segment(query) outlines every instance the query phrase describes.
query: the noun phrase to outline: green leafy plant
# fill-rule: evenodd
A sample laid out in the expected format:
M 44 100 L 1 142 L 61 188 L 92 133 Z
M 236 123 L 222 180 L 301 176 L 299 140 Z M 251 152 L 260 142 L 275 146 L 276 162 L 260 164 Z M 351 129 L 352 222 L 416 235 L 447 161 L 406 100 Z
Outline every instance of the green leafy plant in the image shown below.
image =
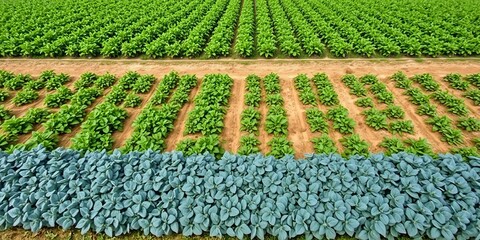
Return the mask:
M 114 131 L 123 129 L 123 121 L 127 118 L 128 114 L 126 110 L 116 106 L 111 103 L 102 103 L 94 108 L 94 110 L 88 114 L 87 119 L 82 123 L 80 132 L 76 134 L 72 141 L 73 141 L 72 148 L 76 149 L 93 151 L 96 150 L 111 149 L 113 144 L 113 139 L 111 135 Z
M 465 96 L 464 97 L 472 100 L 474 104 L 474 105 L 479 106 L 480 104 L 480 90 L 476 89 L 475 89 L 467 91 L 463 96 Z
M 294 78 L 295 89 L 296 88 L 298 92 L 299 90 L 299 97 L 301 101 L 304 105 L 314 105 L 316 102 L 316 98 L 309 81 L 308 77 L 304 74 L 301 74 Z
M 433 92 L 433 91 L 437 91 L 439 89 L 439 85 L 433 78 L 433 76 L 427 73 L 424 74 L 416 75 L 412 78 L 414 82 L 416 82 L 420 84 L 425 90 Z
M 105 89 L 109 87 L 113 86 L 116 81 L 116 77 L 113 75 L 109 73 L 105 73 L 105 74 L 98 77 L 94 82 L 95 86 L 99 87 L 100 88 Z
M 376 99 L 381 103 L 389 104 L 393 104 L 394 95 L 390 92 L 385 91 L 377 94 L 375 94 Z
M 352 94 L 359 97 L 362 97 L 367 95 L 367 91 L 363 85 L 364 84 L 358 83 L 360 82 L 355 82 L 350 88 L 350 94 Z
M 432 94 L 432 95 L 434 99 L 447 107 L 448 111 L 452 113 L 457 115 L 464 116 L 468 114 L 469 112 L 463 100 L 456 97 L 446 91 L 438 91 Z
M 342 153 L 346 156 L 360 155 L 364 156 L 368 156 L 369 154 L 368 147 L 369 149 L 369 144 L 364 140 L 362 140 L 358 134 L 351 134 L 353 135 L 345 136 L 343 137 L 339 140 L 343 147 L 344 147 L 344 152 Z
M 187 134 L 200 132 L 205 135 L 216 134 L 220 134 L 224 126 L 223 120 L 231 93 L 231 88 L 234 80 L 227 75 L 217 74 L 211 74 L 205 76 L 202 83 L 200 92 L 195 99 L 195 107 L 189 114 L 187 119 L 185 131 Z
M 266 100 L 267 105 L 270 106 L 280 106 L 284 104 L 284 101 L 282 96 L 280 95 L 282 94 L 270 94 L 272 95 L 267 95 Z
M 388 118 L 393 119 L 403 119 L 405 115 L 405 114 L 404 110 L 399 106 L 393 105 L 394 104 L 389 104 L 386 109 L 382 110 L 382 114 L 383 112 Z
M 475 147 L 463 147 L 459 148 L 454 148 L 450 150 L 451 153 L 456 154 L 460 154 L 463 158 L 464 159 L 468 161 L 469 159 L 469 157 L 480 157 L 480 154 Z
M 312 80 L 314 84 L 318 91 L 318 94 L 320 102 L 324 105 L 329 106 L 333 106 L 339 104 L 338 95 L 335 91 L 333 86 L 328 78 L 327 74 L 321 73 L 323 74 L 315 74 Z
M 285 111 L 282 107 L 278 106 L 271 106 L 267 113 L 266 119 L 265 126 L 267 133 L 277 135 L 275 136 L 282 135 L 286 135 L 288 132 L 288 122 Z
M 66 74 L 62 73 L 58 75 L 57 75 L 52 78 L 49 77 L 46 81 L 46 85 L 45 86 L 47 90 L 54 90 L 59 88 L 63 85 L 70 81 L 70 76 Z
M 105 102 L 109 102 L 117 105 L 121 104 L 127 96 L 127 91 L 120 87 L 116 86 L 114 86 L 110 92 L 105 98 Z
M 473 140 L 473 144 L 474 143 L 476 148 L 479 150 L 480 150 L 480 138 L 476 138 Z
M 422 138 L 418 139 L 418 140 L 410 138 L 404 141 L 407 147 L 405 151 L 419 156 L 426 155 L 435 156 L 435 155 L 430 144 L 426 139 Z
M 294 151 L 292 147 L 292 143 L 285 137 L 274 137 L 266 144 L 270 147 L 270 151 L 266 154 L 269 155 L 273 156 L 276 158 L 280 158 L 285 156 L 286 155 L 293 155 Z
M 390 155 L 401 152 L 405 151 L 406 147 L 404 143 L 403 143 L 401 139 L 395 137 L 387 138 L 389 137 L 384 137 L 382 141 L 379 145 L 381 147 L 385 149 L 385 154 Z
M 98 77 L 96 74 L 89 72 L 85 72 L 87 73 L 83 73 L 80 77 L 74 84 L 74 88 L 77 90 L 81 89 L 86 88 L 92 87 Z
M 452 120 L 450 119 L 446 116 L 434 116 L 426 120 L 426 122 L 431 125 L 432 125 L 432 130 L 441 132 L 442 130 L 451 126 Z
M 314 138 L 311 140 L 314 145 L 314 146 L 315 153 L 326 153 L 324 154 L 336 153 L 337 151 L 337 149 L 334 142 L 328 135 L 324 134 L 322 136 Z
M 480 88 L 480 73 L 475 74 L 467 75 L 465 79 L 471 84 L 477 87 L 478 88 Z
M 442 141 L 444 141 L 451 145 L 459 145 L 463 143 L 463 135 L 461 131 L 457 129 L 451 128 L 453 127 L 449 127 L 441 130 L 442 137 Z
M 369 97 L 365 97 L 361 98 L 355 101 L 355 105 L 359 106 L 360 107 L 366 108 L 369 107 L 373 107 L 374 105 L 373 100 Z
M 261 115 L 259 111 L 252 107 L 249 107 L 244 110 L 241 115 L 241 131 L 245 131 L 251 133 L 257 132 L 260 122 Z
M 73 105 L 77 105 L 87 107 L 91 105 L 102 93 L 102 90 L 99 89 L 95 87 L 90 87 L 92 88 L 82 88 L 77 91 L 72 97 L 71 100 L 71 104 Z
M 37 90 L 35 91 L 43 89 L 45 86 L 45 82 L 38 80 L 34 80 L 30 81 L 25 84 L 23 88 L 26 89 Z
M 51 113 L 48 109 L 44 108 L 32 108 L 28 110 L 24 118 L 26 118 L 36 124 L 46 122 Z
M 393 134 L 398 134 L 402 135 L 404 133 L 414 134 L 414 128 L 413 123 L 411 120 L 401 121 L 402 120 L 398 120 L 390 123 L 389 122 L 388 130 Z
M 142 98 L 139 96 L 133 93 L 129 93 L 126 97 L 124 101 L 124 107 L 130 108 L 134 108 L 140 106 L 142 102 Z
M 9 97 L 10 96 L 9 92 L 2 89 L 0 89 L 0 102 L 2 102 L 6 101 Z
M 132 91 L 136 93 L 145 93 L 149 92 L 152 87 L 152 86 L 155 81 L 155 77 L 152 75 L 141 75 L 133 85 L 132 87 Z
M 471 132 L 476 132 L 480 131 L 480 119 L 475 118 L 471 117 L 463 117 L 465 118 L 460 118 L 457 123 L 457 127 L 464 130 Z
M 324 115 L 323 112 L 316 108 L 310 108 L 306 110 L 306 116 L 308 125 L 309 124 L 311 132 L 320 132 L 327 133 L 328 131 L 328 123 L 327 123 Z
M 387 90 L 387 88 L 385 84 L 380 82 L 378 82 L 374 84 L 368 89 L 374 94 L 378 94 L 384 92 L 388 91 Z
M 261 95 L 256 93 L 249 92 L 245 94 L 245 105 L 249 106 L 258 107 L 260 104 L 261 99 Z
M 244 98 L 245 105 L 253 107 L 257 107 L 260 105 L 261 97 L 261 88 L 260 83 L 261 79 L 256 75 L 251 75 L 247 76 L 246 81 L 246 88 L 247 92 L 245 95 L 245 100 Z
M 13 78 L 11 78 L 7 80 L 3 83 L 4 87 L 8 90 L 18 90 L 22 88 L 25 84 L 33 80 L 31 76 L 29 75 L 18 74 Z
M 360 82 L 365 85 L 370 85 L 375 84 L 379 81 L 376 75 L 371 74 L 367 74 L 361 77 L 360 78 Z
M 61 134 L 64 133 L 70 133 L 73 127 L 83 122 L 83 119 L 86 114 L 85 111 L 86 107 L 78 105 L 63 105 L 58 112 L 52 115 L 48 121 L 44 123 L 45 128 L 46 130 Z
M 7 81 L 11 80 L 15 78 L 15 74 L 11 72 L 3 70 L 0 70 L 0 88 L 4 87 L 4 83 Z
M 12 135 L 24 134 L 28 133 L 33 130 L 34 127 L 33 123 L 30 119 L 23 117 L 18 118 L 14 116 L 14 117 L 11 118 L 4 121 L 2 125 L 2 129 L 6 132 Z
M 7 150 L 12 146 L 18 141 L 18 137 L 17 135 L 7 134 L 0 134 L 0 150 L 4 151 Z
M 395 86 L 396 88 L 407 89 L 411 88 L 413 81 L 409 79 L 408 78 L 403 72 L 396 72 L 391 78 L 394 82 L 395 80 Z
M 409 101 L 416 105 L 428 104 L 430 99 L 428 95 L 423 94 L 421 90 L 417 88 L 410 88 L 404 93 L 409 96 L 410 96 Z
M 133 86 L 136 82 L 141 76 L 139 73 L 133 71 L 129 71 L 119 79 L 118 86 L 126 90 L 129 90 L 133 88 Z
M 20 106 L 28 104 L 33 102 L 39 98 L 39 96 L 38 92 L 35 91 L 30 89 L 24 89 L 24 90 L 17 92 L 16 96 L 12 99 L 12 101 L 16 106 Z
M 342 106 L 339 106 L 334 108 L 330 108 L 327 113 L 327 119 L 332 120 L 333 122 L 333 128 L 343 134 L 349 134 L 353 133 L 355 126 L 355 121 L 352 119 L 348 117 L 348 110 Z
M 73 95 L 73 92 L 65 86 L 61 86 L 61 87 L 57 89 L 57 92 L 52 94 L 48 94 L 45 98 L 44 102 L 47 107 L 54 108 L 60 107 L 62 105 L 66 103 L 70 100 Z
M 350 88 L 351 87 L 356 83 L 359 83 L 357 77 L 356 79 L 355 75 L 351 74 L 348 74 L 344 75 L 341 79 L 341 80 L 346 86 Z
M 378 130 L 383 129 L 387 129 L 387 117 L 382 111 L 375 109 L 370 109 L 362 112 L 362 113 L 365 117 L 365 121 L 368 126 L 378 131 Z
M 180 142 L 177 146 L 177 151 L 180 151 L 187 156 L 195 154 L 202 154 L 207 152 L 214 155 L 218 160 L 224 153 L 224 149 L 222 148 L 220 139 L 218 135 L 208 135 L 210 136 L 205 136 L 195 140 L 191 139 L 185 139 Z
M 42 82 L 46 82 L 45 83 L 49 81 L 50 80 L 54 79 L 56 76 L 55 72 L 52 70 L 45 70 L 47 71 L 43 71 L 39 77 L 38 80 Z
M 58 147 L 59 139 L 58 134 L 49 131 L 43 132 L 34 131 L 31 138 L 27 140 L 23 146 L 27 149 L 32 149 L 39 145 L 42 145 L 46 150 L 51 151 Z
M 469 83 L 466 81 L 462 80 L 462 78 L 460 74 L 452 73 L 453 74 L 449 74 L 444 77 L 444 81 L 448 82 L 450 86 L 451 87 L 458 90 L 464 91 L 468 89 L 469 87 Z
M 280 80 L 278 75 L 274 73 L 270 73 L 272 74 L 268 74 L 264 79 L 264 86 L 265 90 L 268 95 L 273 94 L 279 94 L 280 92 Z
M 253 135 L 249 135 L 245 136 L 242 136 L 240 139 L 240 146 L 238 150 L 238 154 L 244 155 L 248 155 L 258 153 L 260 152 L 259 145 L 260 145 L 260 141 Z
M 419 106 L 416 112 L 420 115 L 424 115 L 432 117 L 437 115 L 437 110 L 436 106 L 432 105 L 428 103 L 424 103 Z
M 178 85 L 180 81 L 180 76 L 178 72 L 172 71 L 171 72 L 164 76 L 164 78 L 159 83 L 154 95 L 151 100 L 150 100 L 153 105 L 159 105 L 165 103 L 172 92 Z M 190 79 L 195 82 L 194 83 L 194 87 L 196 85 L 197 79 L 194 75 L 187 75 L 182 78 Z M 183 81 L 184 83 L 188 83 L 184 80 Z
M 5 120 L 11 118 L 13 115 L 11 111 L 7 109 L 2 105 L 0 105 L 0 123 Z

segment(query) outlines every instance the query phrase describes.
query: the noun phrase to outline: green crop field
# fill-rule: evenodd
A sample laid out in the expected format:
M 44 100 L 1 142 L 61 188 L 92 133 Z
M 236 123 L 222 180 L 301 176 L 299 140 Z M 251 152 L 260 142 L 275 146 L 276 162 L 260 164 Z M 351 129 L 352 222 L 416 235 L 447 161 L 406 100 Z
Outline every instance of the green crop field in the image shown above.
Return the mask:
M 0 5 L 0 239 L 166 239 L 257 239 L 261 240 L 314 239 L 359 239 L 363 240 L 400 239 L 480 239 L 480 0 L 472 0 L 79 0 L 1 0 Z
M 213 58 L 223 56 L 246 57 L 320 57 L 328 55 L 337 57 L 356 56 L 366 57 L 379 56 L 475 56 L 480 54 L 480 2 L 473 0 L 456 1 L 452 0 L 404 0 L 400 1 L 350 0 L 329 1 L 325 0 L 188 0 L 122 1 L 102 0 L 61 1 L 33 0 L 26 1 L 7 0 L 0 2 L 0 56 L 8 57 L 29 56 L 58 57 L 62 56 L 81 57 L 133 57 L 144 56 L 150 58 L 180 57 L 195 58 Z

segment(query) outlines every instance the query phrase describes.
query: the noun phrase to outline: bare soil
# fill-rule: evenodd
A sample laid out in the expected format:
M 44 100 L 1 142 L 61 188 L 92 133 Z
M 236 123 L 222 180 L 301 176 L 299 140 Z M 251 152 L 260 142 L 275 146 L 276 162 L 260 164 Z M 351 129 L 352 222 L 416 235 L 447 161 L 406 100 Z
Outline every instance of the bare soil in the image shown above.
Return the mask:
M 354 105 L 356 97 L 349 94 L 349 91 L 340 80 L 344 74 L 351 73 L 359 76 L 370 73 L 377 75 L 394 95 L 396 105 L 402 106 L 406 113 L 406 119 L 414 121 L 415 135 L 406 135 L 402 137 L 427 138 L 437 152 L 447 152 L 451 147 L 440 140 L 440 134 L 431 131 L 431 127 L 425 123 L 426 118 L 415 113 L 417 107 L 408 102 L 407 96 L 403 95 L 403 90 L 395 88 L 389 77 L 398 71 L 404 71 L 409 77 L 415 74 L 430 73 L 440 83 L 443 89 L 447 89 L 457 97 L 461 97 L 462 92 L 449 88 L 442 78 L 449 73 L 471 74 L 480 72 L 480 60 L 421 60 L 405 59 L 381 60 L 335 60 L 331 59 L 311 60 L 211 60 L 204 61 L 198 60 L 164 60 L 158 61 L 133 59 L 129 60 L 85 59 L 0 59 L 0 69 L 8 70 L 17 73 L 27 73 L 36 77 L 44 70 L 52 70 L 65 73 L 77 78 L 83 73 L 88 71 L 103 74 L 107 72 L 120 76 L 129 71 L 136 71 L 142 74 L 152 74 L 158 79 L 162 79 L 164 75 L 173 70 L 177 71 L 181 74 L 195 74 L 201 79 L 205 74 L 216 73 L 226 73 L 235 80 L 229 104 L 229 110 L 225 117 L 225 128 L 221 135 L 226 150 L 236 152 L 239 146 L 240 136 L 245 135 L 240 130 L 240 114 L 244 108 L 245 78 L 250 74 L 256 74 L 262 77 L 272 72 L 276 73 L 280 76 L 282 84 L 282 93 L 284 97 L 289 123 L 289 139 L 293 144 L 297 157 L 301 157 L 305 153 L 313 153 L 313 144 L 309 141 L 320 134 L 311 132 L 305 119 L 305 110 L 309 107 L 304 105 L 299 101 L 298 94 L 293 85 L 293 78 L 299 74 L 304 73 L 311 77 L 316 73 L 325 72 L 330 78 L 340 98 L 340 104 L 348 108 L 351 116 L 358 123 L 354 131 L 371 144 L 370 151 L 380 151 L 377 145 L 383 137 L 392 135 L 386 131 L 376 131 L 365 125 L 364 117 L 361 113 L 363 109 Z M 194 105 L 192 101 L 198 92 L 199 85 L 190 94 L 190 101 L 181 110 L 177 120 L 174 124 L 174 130 L 166 140 L 167 150 L 173 150 L 178 142 L 188 136 L 184 136 L 184 124 L 189 112 L 193 109 Z M 124 130 L 114 133 L 115 147 L 121 147 L 132 133 L 132 123 L 141 111 L 141 107 L 136 109 L 128 109 L 129 117 L 125 123 Z M 259 135 L 262 152 L 268 152 L 266 143 L 270 138 L 263 129 L 267 108 L 263 102 L 259 109 L 262 114 L 262 118 Z M 22 115 L 28 108 L 42 106 L 45 93 L 41 92 L 40 100 L 30 105 L 17 108 L 7 102 L 4 106 L 12 109 L 15 115 Z M 470 111 L 470 116 L 480 118 L 480 107 L 472 105 L 471 101 L 465 101 Z M 329 136 L 337 143 L 337 148 L 342 149 L 338 141 L 343 136 L 333 130 L 330 122 Z M 479 133 L 465 133 L 466 145 L 470 146 L 469 140 L 475 137 L 480 137 Z M 70 134 L 62 138 L 62 146 L 69 146 L 69 139 L 74 136 Z M 144 106 L 152 95 L 154 89 L 147 94 L 142 95 Z M 446 111 L 439 104 L 435 103 L 442 114 Z M 328 108 L 319 104 L 319 108 L 325 113 Z M 445 112 L 452 119 L 456 120 L 455 116 Z

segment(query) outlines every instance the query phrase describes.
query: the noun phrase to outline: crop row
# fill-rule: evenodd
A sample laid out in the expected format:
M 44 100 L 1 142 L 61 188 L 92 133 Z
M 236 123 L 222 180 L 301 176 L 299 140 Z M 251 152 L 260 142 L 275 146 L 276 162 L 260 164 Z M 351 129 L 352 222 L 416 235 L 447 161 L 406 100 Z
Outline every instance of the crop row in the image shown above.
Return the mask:
M 122 130 L 124 121 L 134 114 L 127 108 L 142 105 L 140 114 L 133 121 L 133 133 L 126 139 L 116 139 L 123 151 L 166 150 L 167 138 L 174 129 L 174 124 L 184 104 L 189 101 L 192 89 L 196 87 L 198 80 L 194 75 L 181 76 L 175 72 L 168 73 L 157 86 L 155 76 L 129 72 L 118 78 L 110 73 L 99 75 L 89 72 L 82 74 L 76 81 L 69 83 L 70 79 L 68 75 L 45 71 L 39 77 L 0 71 L 0 82 L 6 83 L 18 78 L 23 84 L 14 92 L 4 85 L 0 88 L 8 95 L 16 94 L 27 89 L 43 94 L 45 108 L 32 107 L 25 115 L 21 113 L 27 107 L 8 105 L 0 107 L 0 120 L 2 124 L 0 143 L 1 149 L 10 151 L 23 147 L 30 149 L 40 143 L 50 150 L 60 146 L 68 146 L 80 150 L 111 150 L 114 145 L 114 134 L 123 136 Z M 417 139 L 405 141 L 404 133 L 414 134 L 413 122 L 407 118 L 403 107 L 392 104 L 394 99 L 386 84 L 373 75 L 356 76 L 348 74 L 340 78 L 350 89 L 352 94 L 360 96 L 354 103 L 363 109 L 364 119 L 352 119 L 348 109 L 341 105 L 334 86 L 326 74 L 316 74 L 310 78 L 303 73 L 290 80 L 297 91 L 299 99 L 305 106 L 303 119 L 308 125 L 315 152 L 326 153 L 339 151 L 334 140 L 336 132 L 340 133 L 339 141 L 345 156 L 359 154 L 368 155 L 369 144 L 355 132 L 356 121 L 363 121 L 359 125 L 365 124 L 375 130 L 387 130 L 394 136 L 399 135 L 400 139 L 383 144 L 389 152 L 397 152 L 390 149 L 392 145 L 410 152 L 430 153 L 431 146 Z M 289 140 L 289 129 L 298 127 L 289 125 L 289 115 L 284 107 L 287 100 L 282 94 L 282 82 L 277 74 L 272 73 L 262 78 L 250 74 L 245 80 L 244 108 L 238 119 L 238 130 L 243 132 L 237 151 L 243 155 L 260 152 L 259 135 L 272 139 L 266 144 L 271 148 L 266 152 L 277 157 L 293 153 L 292 144 Z M 431 126 L 432 132 L 439 132 L 442 140 L 456 148 L 451 150 L 465 156 L 478 154 L 473 146 L 479 141 L 476 136 L 480 129 L 480 121 L 475 114 L 468 111 L 456 115 L 442 114 L 443 109 L 437 110 L 437 102 L 451 109 L 467 109 L 456 93 L 438 89 L 429 95 L 412 80 L 421 75 L 413 76 L 411 80 L 404 73 L 397 73 L 392 77 L 397 87 L 402 88 L 412 104 L 417 105 L 417 114 L 424 116 L 425 123 Z M 224 118 L 227 112 L 234 80 L 227 75 L 211 74 L 203 77 L 199 93 L 195 97 L 192 110 L 188 113 L 186 121 L 181 123 L 185 128 L 184 135 L 190 135 L 176 145 L 176 149 L 184 151 L 188 155 L 208 151 L 220 157 L 224 152 L 221 134 L 225 125 Z M 476 75 L 460 76 L 451 74 L 446 77 L 451 81 L 469 81 L 467 89 L 458 91 L 468 92 L 477 86 L 469 84 Z M 423 74 L 424 80 L 415 80 L 421 86 L 421 82 L 435 84 L 433 77 Z M 44 83 L 44 89 L 34 90 L 30 82 Z M 143 105 L 141 95 L 151 92 L 152 96 Z M 71 137 L 71 146 L 64 141 Z M 409 147 L 400 147 L 401 142 Z

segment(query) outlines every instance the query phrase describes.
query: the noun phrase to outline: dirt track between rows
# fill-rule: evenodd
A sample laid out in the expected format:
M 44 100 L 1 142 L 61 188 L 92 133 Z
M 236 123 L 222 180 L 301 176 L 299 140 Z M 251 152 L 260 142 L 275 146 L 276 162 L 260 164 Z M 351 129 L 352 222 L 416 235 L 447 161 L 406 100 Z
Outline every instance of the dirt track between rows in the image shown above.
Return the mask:
M 308 60 L 243 60 L 225 59 L 217 61 L 211 60 L 138 60 L 133 59 L 123 60 L 93 59 L 0 59 L 0 69 L 8 70 L 17 73 L 27 73 L 37 77 L 42 71 L 51 69 L 57 72 L 63 72 L 77 78 L 83 73 L 88 71 L 100 74 L 108 72 L 119 76 L 128 71 L 136 71 L 142 74 L 152 74 L 159 79 L 172 70 L 177 71 L 181 74 L 195 74 L 200 78 L 209 73 L 226 73 L 235 80 L 234 89 L 229 103 L 230 107 L 225 119 L 225 128 L 222 134 L 222 138 L 225 142 L 224 147 L 230 151 L 236 151 L 239 144 L 239 137 L 244 134 L 240 131 L 240 118 L 241 110 L 245 107 L 243 103 L 244 87 L 243 80 L 250 74 L 256 74 L 262 77 L 272 72 L 278 73 L 282 82 L 282 94 L 286 100 L 285 107 L 289 116 L 289 138 L 292 142 L 298 157 L 313 151 L 313 146 L 309 139 L 319 135 L 311 133 L 305 120 L 305 113 L 306 106 L 301 105 L 293 83 L 293 78 L 299 74 L 304 73 L 310 77 L 317 73 L 324 72 L 328 75 L 340 97 L 340 104 L 350 109 L 350 116 L 357 121 L 356 132 L 360 134 L 362 138 L 372 143 L 371 150 L 376 151 L 380 150 L 377 146 L 383 136 L 388 136 L 389 132 L 383 131 L 377 132 L 365 125 L 363 116 L 359 113 L 363 110 L 353 104 L 356 98 L 348 93 L 348 89 L 340 81 L 341 76 L 350 72 L 358 76 L 370 73 L 377 75 L 379 79 L 387 84 L 389 90 L 393 92 L 395 97 L 395 104 L 403 106 L 406 112 L 406 119 L 413 120 L 416 133 L 407 137 L 426 137 L 438 152 L 446 152 L 451 147 L 441 141 L 438 133 L 433 133 L 422 117 L 415 113 L 415 106 L 409 103 L 407 97 L 403 95 L 403 91 L 394 87 L 388 78 L 397 71 L 403 71 L 409 76 L 422 73 L 431 73 L 444 89 L 448 89 L 453 94 L 460 97 L 462 92 L 455 91 L 442 82 L 441 78 L 449 73 L 471 74 L 480 72 L 480 59 L 455 61 L 442 59 L 424 60 L 403 59 L 383 60 L 336 60 L 330 59 Z M 175 124 L 175 129 L 167 140 L 167 150 L 172 150 L 179 141 L 184 138 L 182 129 L 189 110 L 193 109 L 193 104 L 189 103 L 183 107 Z M 122 146 L 131 131 L 131 125 L 135 116 L 139 115 L 139 110 L 130 110 L 132 117 L 128 120 L 124 130 L 113 135 L 116 139 L 115 147 Z M 470 111 L 470 115 L 480 118 L 480 107 L 471 105 L 471 101 L 465 101 Z M 259 138 L 262 142 L 262 151 L 267 152 L 266 145 L 263 140 L 272 138 L 265 135 L 265 131 L 260 131 Z M 330 130 L 329 135 L 336 140 L 342 136 Z M 190 96 L 191 101 L 198 92 L 198 86 Z M 466 134 L 467 140 L 477 136 L 480 134 Z M 150 94 L 146 94 L 143 103 L 145 104 Z M 321 111 L 325 111 L 326 107 L 320 106 Z M 16 109 L 15 114 L 20 113 L 21 109 Z M 440 105 L 439 110 L 444 111 Z M 341 146 L 337 141 L 337 147 Z

